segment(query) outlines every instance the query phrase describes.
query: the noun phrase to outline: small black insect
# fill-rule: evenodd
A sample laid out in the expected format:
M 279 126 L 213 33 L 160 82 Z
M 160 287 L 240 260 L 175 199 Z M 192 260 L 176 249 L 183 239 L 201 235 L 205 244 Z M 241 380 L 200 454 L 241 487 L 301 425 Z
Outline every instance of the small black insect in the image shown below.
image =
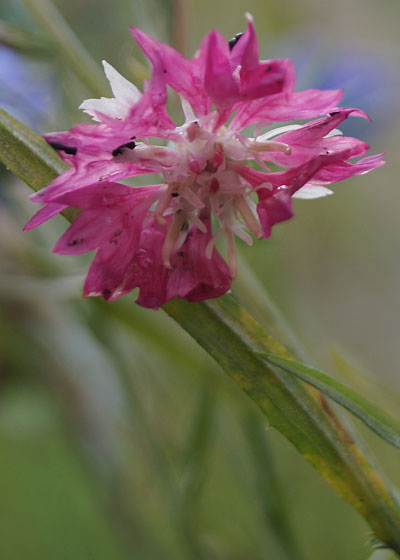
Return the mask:
M 112 151 L 112 155 L 115 157 L 122 154 L 124 148 L 134 149 L 136 147 L 136 143 L 133 141 L 128 142 L 128 143 L 121 145 L 117 148 Z
M 55 142 L 49 142 L 50 146 L 52 146 L 55 150 L 59 151 L 63 151 L 67 154 L 74 155 L 77 153 L 77 148 L 73 146 L 68 146 L 61 143 Z
M 235 46 L 242 36 L 243 34 L 243 32 L 239 32 L 241 33 L 238 33 L 232 38 L 228 41 L 228 45 L 230 50 L 232 50 L 234 46 Z

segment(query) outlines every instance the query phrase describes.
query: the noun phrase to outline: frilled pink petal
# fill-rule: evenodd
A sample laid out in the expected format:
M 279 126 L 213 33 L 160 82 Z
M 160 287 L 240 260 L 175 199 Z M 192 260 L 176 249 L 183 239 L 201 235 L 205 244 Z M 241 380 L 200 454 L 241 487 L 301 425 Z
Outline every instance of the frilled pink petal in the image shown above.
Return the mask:
M 336 162 L 322 168 L 314 175 L 314 180 L 322 184 L 329 184 L 341 181 L 348 178 L 364 174 L 372 170 L 385 164 L 385 161 L 382 160 L 385 154 L 383 153 L 363 158 L 358 161 L 353 163 L 345 160 Z
M 242 44 L 246 42 L 241 61 L 240 75 L 241 87 L 241 95 L 243 99 L 248 100 L 254 99 L 279 93 L 283 91 L 292 92 L 294 87 L 295 77 L 295 73 L 291 61 L 287 60 L 279 60 L 259 61 L 259 53 L 258 40 L 255 32 L 252 18 L 248 15 L 248 28 L 246 32 L 246 36 L 241 38 Z
M 121 294 L 127 293 L 133 290 L 134 288 L 139 287 L 139 296 L 136 302 L 141 306 L 154 309 L 158 309 L 161 305 L 167 301 L 166 286 L 169 271 L 164 265 L 162 257 L 162 247 L 168 230 L 169 224 L 164 225 L 157 222 L 153 219 L 150 219 L 141 233 L 139 242 L 135 254 L 125 275 L 125 279 L 121 287 Z
M 202 75 L 200 66 L 197 60 L 191 62 L 167 44 L 162 43 L 144 33 L 140 30 L 132 27 L 131 30 L 139 45 L 154 67 L 163 73 L 163 77 L 166 83 L 176 91 L 181 94 L 187 99 L 199 116 L 206 114 L 210 108 L 203 86 L 201 78 Z
M 134 188 L 118 184 L 108 183 L 90 185 L 81 189 L 64 194 L 61 198 L 69 205 L 83 209 L 83 211 L 59 240 L 54 248 L 54 252 L 65 254 L 79 254 L 99 248 L 88 274 L 84 288 L 84 296 L 101 295 L 106 299 L 116 299 L 125 293 L 122 287 L 125 281 L 128 269 L 139 247 L 139 241 L 142 233 L 143 221 L 151 205 L 156 200 L 160 185 Z
M 295 130 L 280 135 L 275 137 L 274 141 L 281 142 L 290 146 L 291 150 L 290 156 L 281 152 L 273 153 L 270 158 L 266 153 L 266 158 L 281 166 L 292 167 L 300 165 L 309 159 L 321 154 L 326 154 L 351 149 L 353 156 L 360 156 L 364 154 L 369 147 L 366 143 L 354 138 L 337 135 L 337 136 L 326 137 L 329 133 L 342 123 L 349 115 L 368 117 L 364 112 L 354 109 L 339 109 L 327 117 L 310 122 Z
M 241 97 L 244 101 L 257 99 L 263 97 L 274 95 L 290 89 L 292 81 L 291 77 L 294 72 L 292 64 L 290 60 L 281 59 L 283 60 L 271 60 L 258 63 L 256 67 L 245 72 L 242 66 L 241 75 Z
M 122 295 L 120 288 L 124 281 L 127 270 L 137 250 L 141 227 L 141 223 L 132 221 L 130 224 L 123 223 L 120 229 L 98 249 L 97 253 L 90 267 L 87 277 L 85 281 L 83 293 L 85 297 L 101 295 L 107 300 L 116 299 Z
M 81 123 L 68 131 L 57 132 L 44 135 L 45 140 L 58 151 L 59 155 L 68 163 L 75 164 L 76 159 L 80 157 L 94 157 L 106 154 L 111 154 L 113 149 L 117 148 L 116 144 L 125 140 L 125 136 L 117 136 L 115 130 L 104 124 Z
M 141 168 L 138 164 L 130 162 L 122 162 L 115 160 L 98 160 L 83 162 L 77 169 L 71 168 L 55 179 L 46 187 L 32 196 L 32 200 L 40 202 L 51 202 L 68 192 L 96 183 L 103 183 L 111 180 L 115 181 L 151 172 L 157 172 L 157 170 L 150 170 L 147 168 Z
M 330 114 L 326 117 L 304 124 L 301 128 L 285 133 L 275 137 L 275 140 L 281 142 L 286 143 L 290 145 L 295 144 L 304 145 L 308 143 L 314 144 L 322 139 L 338 126 L 351 115 L 366 118 L 368 119 L 368 115 L 364 112 L 353 108 L 340 108 Z
M 272 196 L 276 188 L 283 186 L 290 188 L 291 195 L 295 192 L 315 176 L 318 171 L 326 166 L 344 162 L 348 159 L 359 153 L 359 146 L 355 146 L 336 152 L 328 154 L 321 154 L 307 161 L 302 165 L 283 171 L 273 173 L 269 173 L 256 170 L 241 164 L 235 164 L 232 166 L 254 189 L 258 189 L 257 194 L 263 193 L 263 196 Z
M 309 181 L 320 168 L 324 164 L 325 158 L 329 158 L 329 156 L 322 156 L 311 160 L 300 166 L 284 171 L 273 173 L 266 173 L 237 163 L 233 168 L 257 191 L 258 196 L 262 193 L 262 197 L 272 196 L 277 188 L 282 186 L 293 187 L 295 191 Z
M 77 216 L 72 224 L 57 242 L 53 250 L 54 253 L 69 255 L 74 255 L 86 253 L 94 250 L 115 237 L 117 238 L 122 227 L 121 216 L 121 211 L 111 210 L 107 212 L 101 212 L 97 209 L 92 210 L 87 210 Z
M 313 177 L 323 164 L 324 158 L 316 158 L 299 167 L 283 172 L 268 175 L 269 182 L 276 188 L 261 188 L 256 191 L 259 198 L 259 202 L 257 206 L 257 212 L 263 229 L 264 237 L 267 238 L 271 235 L 271 228 L 276 224 L 289 219 L 293 216 L 291 197 Z
M 175 254 L 171 262 L 172 268 L 168 277 L 167 296 L 168 300 L 176 296 L 192 301 L 199 301 L 222 296 L 230 289 L 232 278 L 227 264 L 214 247 L 210 260 L 205 254 L 207 245 L 212 237 L 210 212 L 206 210 L 201 213 L 199 217 L 207 227 L 207 233 L 201 232 L 197 227 L 192 226 L 189 231 L 185 243 Z
M 152 136 L 157 136 L 171 140 L 178 136 L 174 133 L 175 125 L 168 115 L 166 108 L 167 92 L 164 77 L 158 72 L 154 71 L 150 84 L 147 90 L 132 107 L 125 118 L 121 119 L 108 115 L 99 113 L 100 124 L 85 123 L 75 126 L 70 131 L 51 133 L 44 136 L 47 142 L 55 148 L 63 159 L 76 167 L 88 161 L 93 161 L 97 159 L 111 159 L 120 153 L 122 148 L 128 149 L 134 147 L 134 139 L 145 138 Z
M 66 193 L 56 199 L 69 206 L 82 209 L 93 209 L 110 208 L 114 206 L 124 205 L 126 212 L 132 209 L 143 201 L 148 199 L 148 206 L 152 204 L 154 195 L 161 192 L 165 185 L 154 185 L 143 187 L 132 187 L 117 183 L 110 183 L 106 182 L 89 185 Z
M 259 63 L 259 49 L 258 40 L 255 32 L 253 20 L 252 16 L 250 14 L 246 14 L 246 18 L 248 22 L 248 26 L 246 31 L 241 39 L 240 38 L 241 43 L 242 53 L 241 59 L 237 62 L 241 64 L 241 72 L 242 70 L 246 73 L 251 71 L 255 69 Z
M 323 155 L 312 159 L 301 166 L 283 172 L 264 174 L 253 170 L 242 175 L 253 187 L 260 186 L 257 192 L 259 199 L 257 207 L 258 214 L 266 237 L 270 235 L 271 227 L 276 223 L 289 219 L 292 215 L 291 198 L 294 194 L 311 180 L 327 184 L 341 179 L 335 178 L 344 174 L 346 178 L 361 172 L 362 166 L 358 168 L 357 163 L 351 164 L 346 161 L 352 154 L 352 150 L 348 149 L 336 154 Z M 367 162 L 366 167 L 375 166 L 382 164 L 375 160 Z M 273 188 L 261 186 L 267 181 Z M 321 177 L 329 179 L 335 176 L 334 181 L 322 180 Z
M 206 62 L 204 74 L 204 83 L 205 91 L 216 106 L 221 109 L 225 109 L 231 106 L 239 98 L 239 87 L 232 74 L 230 63 L 230 52 L 228 44 L 224 37 L 218 31 L 214 30 L 208 35 L 204 44 Z
M 270 237 L 272 227 L 276 224 L 290 219 L 293 215 L 291 197 L 289 191 L 282 190 L 282 191 L 276 193 L 272 196 L 261 200 L 257 206 L 257 212 L 263 229 L 264 237 L 266 238 Z
M 40 225 L 53 217 L 67 208 L 67 205 L 56 203 L 48 203 L 35 214 L 27 223 L 22 230 L 27 231 L 36 227 Z
M 230 59 L 230 63 L 232 72 L 240 65 L 242 64 L 244 52 L 247 50 L 249 41 L 251 37 L 251 32 L 250 27 L 253 26 L 252 20 L 248 23 L 248 27 L 244 33 L 234 41 L 234 43 L 231 47 Z M 258 59 L 258 51 L 257 53 L 257 61 Z
M 241 130 L 247 126 L 262 121 L 275 122 L 280 122 L 310 118 L 326 114 L 335 110 L 343 94 L 342 90 L 324 90 L 310 89 L 288 95 L 284 94 L 277 94 L 276 96 L 255 100 L 247 104 L 240 105 L 237 112 L 231 122 L 229 128 L 233 130 Z

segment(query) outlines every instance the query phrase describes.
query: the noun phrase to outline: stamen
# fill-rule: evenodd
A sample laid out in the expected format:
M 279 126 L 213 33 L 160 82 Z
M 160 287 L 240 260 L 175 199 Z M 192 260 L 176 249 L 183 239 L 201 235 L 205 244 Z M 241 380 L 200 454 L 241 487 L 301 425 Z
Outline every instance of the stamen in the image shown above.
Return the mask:
M 259 153 L 266 152 L 282 152 L 288 155 L 292 152 L 290 146 L 284 143 L 271 141 L 261 142 L 257 140 L 251 143 L 251 150 Z
M 190 122 L 195 120 L 196 117 L 192 107 L 188 101 L 181 95 L 179 95 L 182 108 L 185 118 L 186 122 Z
M 235 278 L 237 273 L 237 256 L 235 243 L 233 234 L 231 230 L 226 227 L 224 231 L 226 239 L 227 247 L 227 252 L 228 264 L 232 278 Z
M 206 234 L 207 232 L 207 228 L 205 224 L 203 222 L 196 214 L 192 213 L 191 213 L 189 217 L 192 222 L 201 232 Z
M 292 125 L 288 125 L 276 128 L 268 131 L 258 137 L 258 141 L 262 141 L 262 142 L 270 139 L 281 134 L 302 128 L 302 125 L 296 124 Z
M 212 159 L 212 165 L 214 166 L 215 170 L 217 170 L 224 160 L 224 152 L 223 145 L 220 143 L 216 143 L 214 149 L 215 149 L 213 158 Z
M 185 189 L 181 189 L 181 196 L 191 204 L 194 208 L 198 208 L 199 209 L 204 208 L 205 205 L 197 195 L 189 188 Z
M 206 258 L 211 259 L 212 255 L 212 252 L 215 244 L 218 239 L 224 231 L 224 229 L 220 228 L 213 236 L 208 243 L 205 250 L 205 254 Z
M 163 215 L 169 204 L 171 200 L 172 196 L 171 191 L 175 189 L 175 185 L 169 185 L 165 193 L 161 196 L 157 205 L 154 211 L 154 217 L 157 222 L 161 225 L 165 225 L 167 223 Z
M 171 226 L 168 230 L 161 252 L 163 263 L 166 268 L 171 268 L 170 258 L 174 248 L 176 242 L 181 232 L 183 226 L 186 220 L 186 212 L 178 211 L 172 220 Z
M 248 205 L 244 197 L 242 196 L 235 199 L 235 203 L 236 207 L 240 213 L 247 226 L 254 235 L 260 240 L 263 236 L 263 231 L 260 223 Z
M 231 226 L 231 229 L 234 234 L 235 235 L 244 241 L 247 245 L 252 246 L 253 242 L 253 238 L 245 231 L 241 228 L 245 227 L 244 224 L 236 223 L 235 225 Z
M 194 173 L 197 175 L 200 174 L 203 169 L 198 162 L 193 156 L 194 155 L 190 154 L 187 159 L 189 169 Z
M 190 123 L 186 129 L 186 132 L 189 142 L 193 142 L 195 139 L 198 133 L 200 128 L 198 122 L 194 121 Z

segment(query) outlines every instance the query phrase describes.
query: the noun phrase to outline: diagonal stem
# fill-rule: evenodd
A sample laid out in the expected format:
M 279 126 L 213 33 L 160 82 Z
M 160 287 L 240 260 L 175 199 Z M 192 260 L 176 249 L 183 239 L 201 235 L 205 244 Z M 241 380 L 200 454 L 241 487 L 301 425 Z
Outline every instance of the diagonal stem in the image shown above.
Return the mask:
M 290 357 L 284 348 L 262 329 L 250 315 L 229 296 L 203 303 L 191 303 L 181 300 L 173 300 L 164 305 L 164 310 L 180 324 L 222 367 L 239 386 L 263 411 L 271 424 L 296 446 L 299 451 L 320 473 L 325 480 L 366 519 L 378 538 L 400 555 L 400 507 L 383 478 L 363 453 L 355 441 L 355 437 L 344 428 L 324 400 L 318 402 L 316 394 L 311 392 L 301 383 L 286 374 L 271 367 L 264 367 L 255 353 L 262 351 Z

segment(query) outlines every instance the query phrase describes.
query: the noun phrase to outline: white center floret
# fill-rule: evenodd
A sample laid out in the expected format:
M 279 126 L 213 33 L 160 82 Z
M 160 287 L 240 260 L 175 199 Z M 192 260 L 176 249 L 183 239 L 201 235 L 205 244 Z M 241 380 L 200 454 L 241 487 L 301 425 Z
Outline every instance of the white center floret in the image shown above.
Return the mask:
M 166 224 L 168 215 L 172 218 L 162 251 L 164 266 L 170 267 L 171 256 L 178 244 L 182 244 L 182 231 L 188 231 L 188 223 L 192 224 L 204 233 L 208 230 L 198 215 L 203 208 L 210 207 L 218 225 L 208 245 L 206 253 L 209 259 L 212 254 L 212 249 L 217 239 L 223 234 L 225 238 L 228 260 L 232 276 L 236 274 L 236 257 L 234 235 L 248 243 L 252 244 L 252 238 L 243 228 L 247 228 L 258 239 L 263 238 L 263 231 L 252 197 L 254 191 L 246 181 L 235 171 L 233 163 L 254 160 L 266 168 L 261 156 L 266 152 L 277 152 L 290 153 L 289 146 L 280 142 L 270 141 L 264 136 L 257 139 L 247 137 L 224 127 L 214 130 L 215 114 L 208 115 L 200 119 L 196 119 L 192 109 L 185 100 L 182 104 L 187 122 L 176 130 L 178 138 L 166 146 L 156 146 L 143 142 L 136 142 L 135 149 L 123 149 L 118 157 L 122 160 L 138 163 L 159 171 L 166 183 L 166 189 L 160 197 L 153 211 L 155 219 L 161 224 Z

